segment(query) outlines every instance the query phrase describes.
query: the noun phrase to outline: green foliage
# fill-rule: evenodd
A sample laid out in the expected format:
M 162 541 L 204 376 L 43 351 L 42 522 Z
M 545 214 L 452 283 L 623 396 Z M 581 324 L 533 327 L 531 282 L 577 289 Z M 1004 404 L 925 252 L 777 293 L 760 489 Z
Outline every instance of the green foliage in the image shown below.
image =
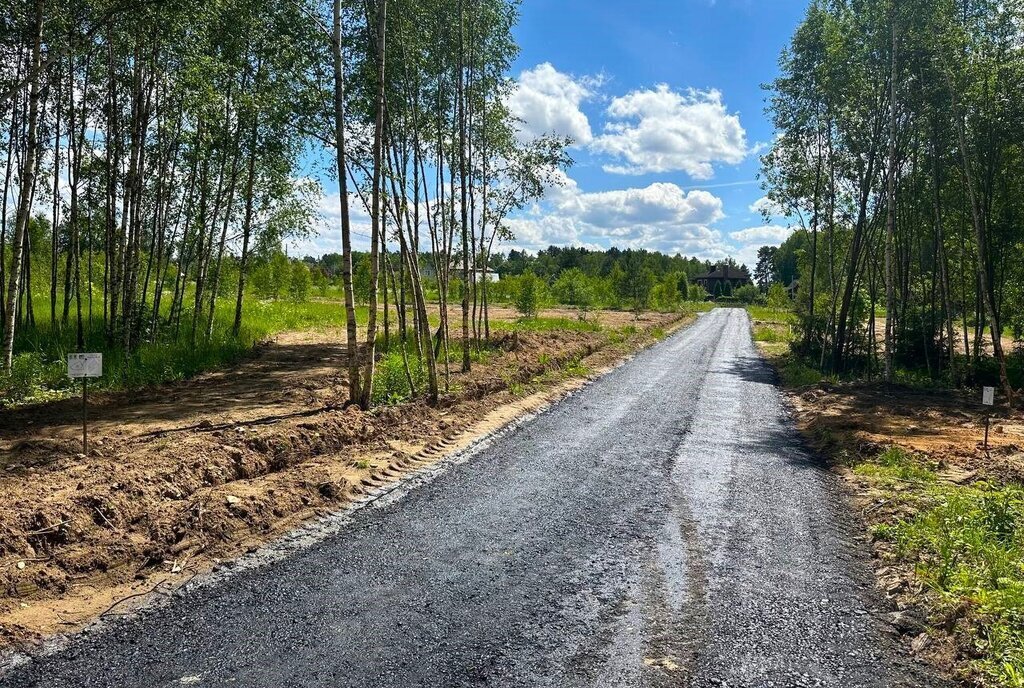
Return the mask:
M 552 292 L 561 304 L 573 306 L 579 309 L 581 319 L 585 318 L 586 314 L 594 305 L 596 301 L 596 290 L 594 284 L 594 278 L 589 277 L 578 268 L 572 268 L 562 273 L 552 286 Z
M 733 297 L 740 302 L 746 304 L 753 304 L 759 302 L 761 298 L 761 294 L 756 286 L 748 284 L 735 289 L 733 293 Z
M 658 311 L 670 312 L 678 309 L 688 286 L 685 275 L 672 272 L 657 280 L 651 292 L 650 302 Z
M 251 285 L 257 296 L 263 299 L 271 299 L 276 300 L 285 297 L 289 291 L 292 274 L 292 269 L 288 257 L 278 250 L 272 253 L 269 259 L 256 266 L 250 279 Z
M 1014 686 L 1024 672 L 1024 529 L 1024 488 L 1014 483 L 1002 485 L 982 482 L 971 485 L 957 485 L 936 481 L 932 471 L 917 464 L 905 454 L 889 450 L 866 468 L 855 469 L 863 475 L 875 477 L 882 482 L 914 483 L 920 486 L 911 498 L 920 507 L 912 517 L 876 529 L 876 536 L 892 541 L 901 555 L 917 562 L 916 573 L 937 594 L 941 606 L 948 611 L 967 608 L 975 629 L 972 635 L 978 658 L 972 661 L 973 668 L 999 685 Z
M 491 325 L 494 331 L 531 331 L 535 332 L 552 331 L 598 332 L 602 330 L 600 323 L 594 320 L 584 320 L 564 318 L 542 317 L 524 318 L 512 323 L 501 321 L 494 321 Z
M 797 358 L 789 356 L 777 367 L 784 386 L 788 388 L 800 388 L 815 385 L 827 378 L 817 368 L 807 365 Z
M 959 4 L 926 0 L 867 0 L 855 3 L 811 3 L 780 59 L 780 73 L 771 85 L 770 113 L 778 135 L 762 160 L 766 194 L 780 217 L 799 218 L 802 224 L 776 249 L 762 247 L 756 272 L 762 287 L 771 279 L 787 286 L 798 278 L 796 305 L 801 321 L 795 346 L 800 354 L 841 375 L 879 377 L 886 371 L 883 338 L 870 333 L 869 318 L 886 306 L 894 325 L 890 349 L 895 367 L 913 368 L 934 379 L 976 383 L 992 350 L 964 353 L 960 335 L 984 326 L 992 316 L 1024 333 L 1024 245 L 1021 241 L 1020 218 L 1024 216 L 1024 167 L 1019 132 L 1024 113 L 1020 84 L 1024 82 L 1024 6 L 1018 1 Z M 887 305 L 887 265 L 895 264 L 898 285 Z M 973 276 L 980 272 L 992 283 L 984 287 Z M 885 236 L 892 210 L 892 242 Z M 895 161 L 888 161 L 890 143 Z
M 886 483 L 891 483 L 895 481 L 907 481 L 930 482 L 935 480 L 935 475 L 932 470 L 924 466 L 915 458 L 898 446 L 892 446 L 882 453 L 873 461 L 860 463 L 853 469 L 856 474 L 876 478 Z
M 787 343 L 792 340 L 787 327 L 784 329 L 778 326 L 766 324 L 761 325 L 755 325 L 753 332 L 753 339 L 758 342 L 779 343 Z
M 768 289 L 766 302 L 768 306 L 774 308 L 787 308 L 791 306 L 791 302 L 785 287 L 779 283 L 773 283 Z
M 687 301 L 694 302 L 705 302 L 709 297 L 708 292 L 702 286 L 695 284 L 689 284 L 687 288 Z
M 312 276 L 308 265 L 302 261 L 294 261 L 291 266 L 288 289 L 290 300 L 297 302 L 304 302 L 308 300 L 311 287 L 312 287 Z
M 412 399 L 413 391 L 409 384 L 409 377 L 411 376 L 417 392 L 424 389 L 427 381 L 427 374 L 425 366 L 415 355 L 414 346 L 413 351 L 406 353 L 409 357 L 409 374 L 407 374 L 401 348 L 394 349 L 383 356 L 376 363 L 374 374 L 374 384 L 373 395 L 375 404 L 396 404 Z
M 753 305 L 746 308 L 752 319 L 774 324 L 795 325 L 798 321 L 797 315 L 792 310 L 785 308 L 778 308 Z
M 545 286 L 540 278 L 528 271 L 519 278 L 515 298 L 515 306 L 518 312 L 528 319 L 536 318 L 544 299 Z
M 650 304 L 656 277 L 652 269 L 644 265 L 638 257 L 632 257 L 624 261 L 621 265 L 617 264 L 611 274 L 611 280 L 617 295 L 623 304 L 631 310 L 638 313 L 646 309 Z
M 305 330 L 344 326 L 344 309 L 336 302 L 311 301 L 302 303 L 287 301 L 266 301 L 245 297 L 243 328 L 237 338 L 231 335 L 234 312 L 234 299 L 219 300 L 216 307 L 213 333 L 209 340 L 200 334 L 193 343 L 190 330 L 191 310 L 182 314 L 182 326 L 177 335 L 171 328 L 155 343 L 144 342 L 127 355 L 117 346 L 110 347 L 106 340 L 100 315 L 86 325 L 85 349 L 104 353 L 104 376 L 90 383 L 91 388 L 109 390 L 137 389 L 175 380 L 180 380 L 239 361 L 251 353 L 254 344 L 282 331 Z M 76 350 L 74 327 L 51 329 L 48 322 L 40 321 L 34 330 L 19 330 L 12 374 L 8 376 L 0 374 L 0 406 L 41 401 L 74 394 L 78 388 L 66 376 L 65 354 Z M 37 310 L 44 308 L 44 296 L 37 295 Z M 362 307 L 356 317 L 365 322 L 366 312 Z
M 66 365 L 59 360 L 47 362 L 40 356 L 34 353 L 22 353 L 14 356 L 12 369 L 9 375 L 0 371 L 0 407 L 17 404 L 25 400 L 44 401 L 52 397 L 59 397 L 73 388 L 75 383 L 66 377 Z

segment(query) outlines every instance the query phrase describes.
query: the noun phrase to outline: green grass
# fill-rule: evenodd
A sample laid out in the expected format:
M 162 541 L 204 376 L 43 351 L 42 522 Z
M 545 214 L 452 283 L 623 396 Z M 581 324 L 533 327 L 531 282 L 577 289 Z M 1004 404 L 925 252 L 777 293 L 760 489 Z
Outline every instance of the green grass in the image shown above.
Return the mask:
M 792 335 L 788 326 L 784 327 L 773 325 L 755 325 L 753 329 L 753 339 L 758 342 L 777 343 L 788 343 L 792 341 Z
M 682 303 L 681 310 L 685 313 L 689 313 L 708 312 L 717 307 L 715 303 L 710 301 L 687 301 Z
M 898 482 L 933 482 L 935 478 L 935 473 L 902 449 L 894 446 L 885 451 L 874 460 L 860 463 L 853 470 L 858 475 L 874 478 L 887 485 L 891 485 Z
M 94 303 L 94 318 L 84 323 L 85 350 L 104 353 L 104 376 L 91 382 L 92 388 L 100 390 L 136 389 L 186 378 L 235 363 L 250 353 L 255 344 L 283 331 L 319 329 L 344 326 L 344 309 L 342 303 L 322 300 L 295 302 L 285 300 L 269 301 L 247 298 L 243 305 L 243 325 L 238 336 L 233 336 L 234 300 L 229 298 L 218 299 L 215 310 L 213 334 L 205 338 L 205 312 L 201 318 L 194 342 L 191 329 L 192 311 L 182 312 L 181 325 L 177 332 L 165 325 L 154 343 L 149 343 L 148 331 L 143 333 L 144 342 L 127 354 L 116 340 L 111 346 L 105 335 L 101 315 L 103 308 L 100 294 Z M 48 298 L 37 296 L 33 302 L 37 327 L 19 329 L 16 340 L 14 364 L 10 375 L 0 375 L 0 405 L 14 405 L 60 398 L 74 393 L 78 385 L 65 377 L 66 354 L 77 350 L 74 322 L 67 327 L 50 327 Z M 162 303 L 161 314 L 166 319 L 171 299 L 168 295 Z M 367 308 L 359 307 L 356 314 L 365 323 Z
M 408 374 L 406 370 L 401 347 L 395 347 L 376 362 L 374 373 L 373 404 L 399 404 L 412 398 L 416 394 L 422 393 L 427 385 L 427 368 L 415 354 L 415 345 L 411 340 L 408 345 Z M 410 377 L 415 388 L 410 387 Z
M 797 322 L 797 316 L 791 309 L 783 308 L 776 308 L 764 306 L 748 305 L 746 309 L 753 320 L 790 325 L 795 325 Z
M 602 326 L 595 320 L 586 320 L 552 317 L 538 317 L 534 318 L 521 318 L 513 322 L 499 321 L 491 321 L 491 330 L 510 332 L 517 331 L 539 332 L 550 331 L 601 332 Z
M 817 368 L 807 365 L 799 359 L 791 354 L 787 354 L 779 359 L 775 364 L 784 386 L 788 388 L 796 388 L 816 385 L 822 381 L 829 379 L 834 380 L 834 377 L 823 375 Z
M 965 617 L 958 629 L 973 647 L 969 668 L 986 679 L 984 685 L 1021 686 L 1024 675 L 1024 487 L 1016 483 L 998 484 L 985 481 L 963 486 L 939 480 L 932 465 L 893 446 L 872 460 L 856 464 L 854 472 L 882 488 L 887 500 L 905 505 L 901 512 L 912 514 L 874 526 L 874 537 L 892 542 L 897 556 L 914 563 L 916 574 L 932 593 L 937 614 L 934 620 Z

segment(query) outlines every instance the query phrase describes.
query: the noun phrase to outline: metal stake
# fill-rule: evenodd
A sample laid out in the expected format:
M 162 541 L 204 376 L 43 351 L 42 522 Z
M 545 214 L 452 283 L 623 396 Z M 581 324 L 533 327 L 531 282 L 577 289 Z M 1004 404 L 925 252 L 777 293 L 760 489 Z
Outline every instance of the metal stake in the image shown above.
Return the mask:
M 986 416 L 985 423 L 984 449 L 987 455 L 989 451 L 989 435 L 990 421 L 990 417 Z
M 82 377 L 82 421 L 83 443 L 83 454 L 88 454 L 87 416 L 87 382 L 88 378 Z

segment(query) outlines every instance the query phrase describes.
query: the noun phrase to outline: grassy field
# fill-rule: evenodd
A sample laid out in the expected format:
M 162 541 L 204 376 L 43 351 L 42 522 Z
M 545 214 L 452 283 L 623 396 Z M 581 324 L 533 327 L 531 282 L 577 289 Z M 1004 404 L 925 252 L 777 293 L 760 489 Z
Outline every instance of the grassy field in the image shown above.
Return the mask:
M 247 298 L 243 306 L 244 320 L 238 336 L 232 334 L 234 303 L 226 299 L 219 300 L 215 309 L 213 335 L 205 338 L 205 316 L 200 319 L 199 330 L 193 340 L 191 325 L 192 311 L 183 312 L 179 331 L 163 331 L 153 344 L 147 341 L 129 353 L 117 346 L 110 346 L 103 329 L 102 317 L 96 315 L 84 324 L 86 351 L 102 352 L 104 356 L 104 375 L 93 383 L 95 388 L 108 390 L 135 389 L 163 382 L 183 379 L 236 362 L 251 352 L 255 344 L 284 331 L 339 327 L 344 325 L 344 307 L 338 302 L 315 300 L 303 302 L 269 301 Z M 0 404 L 14 404 L 39 401 L 66 396 L 75 385 L 66 378 L 65 358 L 67 353 L 77 351 L 75 326 L 52 328 L 49 321 L 49 305 L 43 297 L 35 301 L 36 328 L 22 328 L 17 334 L 12 375 L 0 377 Z M 364 306 L 357 309 L 357 317 L 364 323 L 368 312 Z M 95 305 L 102 313 L 102 304 Z
M 964 484 L 952 483 L 942 475 L 941 467 L 924 456 L 914 455 L 894 445 L 872 459 L 855 461 L 852 471 L 876 491 L 878 501 L 897 507 L 903 516 L 884 519 L 871 527 L 874 538 L 890 543 L 898 559 L 913 564 L 914 573 L 926 592 L 932 624 L 955 629 L 972 647 L 967 671 L 1002 686 L 1024 687 L 1024 485 L 991 478 Z

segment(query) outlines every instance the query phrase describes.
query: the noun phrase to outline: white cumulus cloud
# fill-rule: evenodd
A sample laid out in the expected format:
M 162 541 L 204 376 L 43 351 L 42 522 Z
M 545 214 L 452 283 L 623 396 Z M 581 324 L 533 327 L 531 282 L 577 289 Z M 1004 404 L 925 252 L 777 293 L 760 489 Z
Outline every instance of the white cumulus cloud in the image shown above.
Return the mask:
M 590 148 L 624 160 L 623 164 L 604 165 L 605 172 L 626 174 L 662 173 L 682 171 L 698 179 L 708 179 L 714 175 L 713 163 L 739 164 L 748 154 L 746 135 L 738 115 L 727 112 L 720 91 L 714 89 L 705 91 L 691 89 L 684 93 L 675 92 L 665 83 L 652 90 L 638 90 L 612 99 L 605 113 L 611 121 L 605 124 L 604 133 L 594 138 Z
M 543 201 L 526 214 L 507 220 L 506 224 L 516 237 L 512 244 L 522 248 L 534 250 L 554 244 L 594 247 L 646 248 L 673 254 L 696 255 L 712 259 L 725 257 L 730 251 L 720 232 L 710 226 L 724 217 L 721 199 L 704 190 L 685 191 L 673 183 L 659 182 L 640 188 L 628 188 L 594 192 L 583 192 L 574 181 L 566 175 L 561 185 L 551 189 Z
M 744 244 L 759 243 L 759 245 L 769 244 L 778 245 L 785 241 L 791 234 L 793 228 L 776 225 L 767 225 L 765 226 L 747 228 L 742 230 L 731 232 L 730 236 L 733 240 Z
M 749 207 L 749 211 L 758 215 L 766 216 L 770 218 L 784 216 L 784 211 L 777 203 L 766 196 L 763 196 L 752 203 Z
M 584 101 L 594 96 L 593 88 L 598 82 L 591 77 L 575 78 L 559 71 L 550 63 L 545 62 L 522 72 L 506 101 L 511 114 L 520 120 L 519 135 L 524 141 L 544 135 L 568 136 L 578 144 L 589 144 L 593 138 L 590 122 L 580 107 Z

